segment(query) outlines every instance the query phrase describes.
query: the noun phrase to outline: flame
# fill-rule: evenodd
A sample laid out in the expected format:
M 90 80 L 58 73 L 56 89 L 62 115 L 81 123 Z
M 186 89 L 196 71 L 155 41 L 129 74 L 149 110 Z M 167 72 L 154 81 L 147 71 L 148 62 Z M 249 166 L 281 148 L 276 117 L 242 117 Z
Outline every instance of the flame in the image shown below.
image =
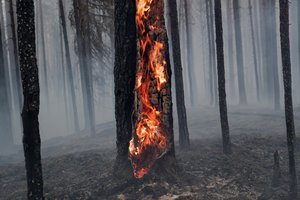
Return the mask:
M 154 0 L 136 0 L 137 8 L 136 19 L 137 33 L 139 45 L 139 55 L 140 57 L 135 89 L 136 89 L 136 94 L 140 100 L 139 114 L 135 129 L 133 132 L 133 137 L 129 145 L 129 156 L 131 160 L 134 171 L 135 178 L 142 178 L 149 170 L 156 160 L 162 156 L 167 151 L 169 144 L 167 135 L 164 133 L 161 122 L 161 111 L 151 101 L 150 92 L 155 86 L 156 94 L 160 92 L 163 86 L 167 81 L 166 72 L 166 65 L 167 63 L 163 56 L 164 44 L 153 38 L 153 34 L 158 34 L 162 29 L 158 26 L 159 16 L 150 16 L 151 9 L 154 4 Z M 153 18 L 154 23 L 150 25 L 146 25 L 150 17 Z

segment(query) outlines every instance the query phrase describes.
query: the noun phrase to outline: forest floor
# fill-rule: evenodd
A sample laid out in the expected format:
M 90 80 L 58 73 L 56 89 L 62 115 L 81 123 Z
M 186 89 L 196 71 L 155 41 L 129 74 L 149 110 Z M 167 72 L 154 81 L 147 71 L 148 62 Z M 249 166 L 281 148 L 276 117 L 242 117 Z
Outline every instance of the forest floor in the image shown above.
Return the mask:
M 229 118 L 233 147 L 233 154 L 229 156 L 223 155 L 218 110 L 216 109 L 204 107 L 188 111 L 189 127 L 191 138 L 191 148 L 185 152 L 176 147 L 176 153 L 178 164 L 181 169 L 176 178 L 171 180 L 158 177 L 148 178 L 140 180 L 115 178 L 112 172 L 116 153 L 115 148 L 115 130 L 113 122 L 98 126 L 98 134 L 94 137 L 83 135 L 56 138 L 43 142 L 43 156 L 44 190 L 46 199 L 91 199 L 148 200 L 155 199 L 164 200 L 175 199 L 179 200 L 190 199 L 213 200 L 247 200 L 254 199 L 267 200 L 272 199 L 276 200 L 287 199 L 288 183 L 288 164 L 284 112 L 280 111 L 275 112 L 270 109 L 257 109 L 233 107 L 229 109 Z M 26 178 L 22 150 L 13 155 L 0 157 L 0 200 L 11 200 L 26 199 Z M 271 186 L 273 170 L 273 152 L 279 150 L 282 177 L 280 186 L 276 187 Z M 295 109 L 295 122 L 297 135 L 300 135 L 300 109 Z M 297 150 L 296 155 L 298 177 L 300 177 L 300 150 Z M 176 134 L 178 129 L 175 121 L 175 128 Z

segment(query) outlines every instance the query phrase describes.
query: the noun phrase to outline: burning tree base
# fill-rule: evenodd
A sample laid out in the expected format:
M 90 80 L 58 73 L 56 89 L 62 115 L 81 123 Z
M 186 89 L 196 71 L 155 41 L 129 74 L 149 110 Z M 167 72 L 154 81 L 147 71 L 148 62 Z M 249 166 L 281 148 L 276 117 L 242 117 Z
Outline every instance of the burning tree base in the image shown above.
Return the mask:
M 134 171 L 135 177 L 142 178 L 154 164 L 156 160 L 161 159 L 165 156 L 174 156 L 173 128 L 171 84 L 171 70 L 168 49 L 168 40 L 164 17 L 164 1 L 160 0 L 136 0 L 137 8 L 136 19 L 138 44 L 137 67 L 137 72 L 135 92 L 135 103 L 133 117 L 133 134 L 129 149 L 129 155 Z

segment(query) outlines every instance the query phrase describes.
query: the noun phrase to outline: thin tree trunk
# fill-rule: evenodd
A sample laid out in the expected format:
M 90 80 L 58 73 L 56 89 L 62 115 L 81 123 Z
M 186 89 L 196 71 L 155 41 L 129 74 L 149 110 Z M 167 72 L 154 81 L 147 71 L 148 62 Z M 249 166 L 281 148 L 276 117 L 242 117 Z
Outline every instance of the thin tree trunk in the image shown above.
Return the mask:
M 117 143 L 117 156 L 114 168 L 115 173 L 119 175 L 128 176 L 128 174 L 132 174 L 131 169 L 131 165 L 128 159 L 128 155 L 129 141 L 131 140 L 132 130 L 132 115 L 134 100 L 134 93 L 136 74 L 136 61 L 137 49 L 136 40 L 137 42 L 136 33 L 136 24 L 135 20 L 136 12 L 136 5 L 135 0 L 115 0 L 115 51 L 114 74 L 114 82 L 115 86 L 114 90 L 115 96 L 115 110 Z
M 258 66 L 257 56 L 256 47 L 254 31 L 253 13 L 253 9 L 251 0 L 248 0 L 249 6 L 250 24 L 251 36 L 252 46 L 252 50 L 254 61 L 255 80 L 256 88 L 257 99 L 259 102 L 260 96 L 260 90 L 259 92 L 260 87 L 259 83 Z
M 59 4 L 60 16 L 61 24 L 63 33 L 63 37 L 65 52 L 66 59 L 67 75 L 68 82 L 70 86 L 70 91 L 71 97 L 70 99 L 73 113 L 74 119 L 74 123 L 75 133 L 79 133 L 80 130 L 79 125 L 78 112 L 76 104 L 76 96 L 75 91 L 74 80 L 73 76 L 71 59 L 69 45 L 69 41 L 67 32 L 67 28 L 65 14 L 64 9 L 63 0 L 59 0 Z
M 297 180 L 295 162 L 294 154 L 295 142 L 295 138 L 294 115 L 293 111 L 292 88 L 291 64 L 290 54 L 290 50 L 289 27 L 289 0 L 279 0 L 280 6 L 280 27 L 281 47 L 282 61 L 283 71 L 284 91 L 285 107 L 285 111 L 287 134 L 288 155 L 289 159 L 289 187 L 290 199 L 297 199 Z
M 28 199 L 43 199 L 43 184 L 41 158 L 41 143 L 39 129 L 39 122 L 38 118 L 40 105 L 40 93 L 38 71 L 36 55 L 34 14 L 34 0 L 17 0 L 17 11 L 18 33 L 18 39 L 19 55 L 21 75 L 22 79 L 24 102 L 22 113 L 23 127 L 24 134 L 23 137 L 23 143 L 26 167 L 28 192 L 27 195 Z
M 185 22 L 186 31 L 187 43 L 187 54 L 188 72 L 188 76 L 190 92 L 190 102 L 192 107 L 194 107 L 195 106 L 196 96 L 197 93 L 195 87 L 196 82 L 194 78 L 194 61 L 192 47 L 193 42 L 193 38 L 189 16 L 188 12 L 189 13 L 188 4 L 187 0 L 184 0 L 184 4 Z
M 190 143 L 189 139 L 189 135 L 187 123 L 186 108 L 185 106 L 184 89 L 182 70 L 181 52 L 180 41 L 178 22 L 177 3 L 177 2 L 173 0 L 168 0 L 169 4 L 171 24 L 172 46 L 174 66 L 175 79 L 176 95 L 176 100 L 178 117 L 179 131 L 179 141 L 180 147 L 185 148 L 189 147 Z
M 13 0 L 9 0 L 10 19 L 11 23 L 11 28 L 12 36 L 14 57 L 16 77 L 17 92 L 18 104 L 18 108 L 21 110 L 22 95 L 21 80 L 19 68 L 18 52 L 17 41 L 16 33 L 15 18 L 13 6 Z
M 39 14 L 40 20 L 41 36 L 42 54 L 42 59 L 43 71 L 44 87 L 46 98 L 46 103 L 48 107 L 49 105 L 49 93 L 48 76 L 48 70 L 47 61 L 46 48 L 45 37 L 44 28 L 43 11 L 43 7 L 42 0 L 39 0 Z
M 1 19 L 0 21 L 0 95 L 0 125 L 1 129 L 0 134 L 0 139 L 1 137 L 0 144 L 0 152 L 9 152 L 12 150 L 13 142 L 13 134 L 12 129 L 11 114 L 8 96 L 9 98 L 8 89 L 8 84 L 7 77 L 5 71 L 4 53 L 3 48 L 2 36 L 2 32 Z M 1 2 L 0 5 L 1 7 Z
M 241 21 L 239 2 L 239 0 L 233 0 L 233 9 L 235 22 L 235 26 L 236 46 L 236 53 L 237 65 L 238 79 L 239 99 L 239 103 L 242 104 L 247 104 L 246 89 L 245 85 L 244 68 L 243 48 L 242 43 Z
M 224 55 L 223 32 L 222 17 L 221 0 L 215 0 L 215 19 L 216 35 L 217 57 L 218 80 L 219 96 L 219 102 L 220 116 L 222 133 L 223 143 L 223 152 L 226 154 L 230 154 L 232 153 L 230 137 L 228 121 L 227 110 L 226 91 L 225 76 Z

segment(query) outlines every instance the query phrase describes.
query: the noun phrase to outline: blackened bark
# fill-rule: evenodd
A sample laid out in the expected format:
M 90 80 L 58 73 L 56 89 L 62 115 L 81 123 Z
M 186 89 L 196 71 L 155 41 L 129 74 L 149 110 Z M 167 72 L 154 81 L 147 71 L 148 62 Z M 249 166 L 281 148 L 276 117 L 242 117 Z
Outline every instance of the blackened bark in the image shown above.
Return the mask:
M 196 106 L 195 105 L 196 97 L 197 92 L 195 88 L 194 69 L 194 61 L 192 47 L 193 42 L 191 41 L 193 40 L 192 37 L 193 37 L 191 27 L 190 21 L 188 4 L 187 0 L 184 0 L 184 4 L 185 22 L 187 42 L 186 48 L 187 52 L 188 74 L 190 94 L 190 102 L 192 107 Z
M 0 150 L 1 152 L 5 152 L 11 150 L 12 150 L 13 141 L 11 115 L 8 96 L 9 96 L 8 92 L 7 81 L 5 74 L 5 69 L 4 56 L 2 38 L 1 21 L 0 24 L 0 95 L 0 128 L 1 126 L 0 136 L 1 140 L 0 141 Z
M 254 64 L 255 78 L 256 88 L 257 100 L 261 99 L 260 98 L 260 90 L 259 92 L 260 86 L 259 82 L 258 65 L 257 56 L 256 47 L 254 31 L 253 13 L 253 9 L 252 5 L 251 0 L 249 0 L 248 3 L 249 3 L 250 27 L 251 32 L 252 50 L 254 60 Z
M 219 97 L 219 102 L 220 116 L 222 133 L 223 143 L 223 153 L 228 154 L 232 153 L 229 129 L 227 111 L 226 93 L 225 80 L 225 76 L 224 55 L 223 33 L 222 16 L 221 1 L 219 0 L 215 0 L 215 18 L 216 36 L 217 58 L 218 79 Z
M 185 148 L 189 147 L 190 143 L 189 139 L 189 135 L 187 123 L 186 108 L 185 106 L 184 89 L 182 70 L 181 52 L 180 41 L 178 22 L 177 3 L 177 2 L 173 0 L 169 0 L 169 4 L 171 24 L 172 47 L 173 54 L 174 68 L 175 77 L 176 97 L 177 111 L 178 115 L 179 133 L 179 141 L 180 147 Z
M 13 6 L 13 0 L 9 0 L 9 9 L 10 15 L 11 27 L 13 46 L 13 53 L 15 65 L 16 78 L 17 94 L 18 102 L 18 106 L 20 109 L 21 110 L 22 95 L 21 82 L 21 78 L 19 68 L 18 50 L 17 43 L 16 29 L 15 22 L 15 16 Z
M 71 101 L 72 111 L 73 109 L 74 122 L 75 132 L 79 132 L 80 130 L 79 125 L 78 112 L 76 104 L 76 98 L 75 91 L 74 80 L 73 76 L 71 59 L 69 45 L 69 41 L 67 31 L 66 21 L 64 9 L 63 0 L 59 0 L 59 6 L 60 20 L 63 33 L 63 37 L 65 52 L 66 61 L 67 77 L 68 82 L 70 86 Z
M 43 184 L 41 158 L 41 143 L 40 139 L 38 115 L 39 115 L 40 101 L 39 97 L 40 93 L 38 71 L 36 56 L 35 33 L 34 6 L 34 0 L 17 0 L 17 12 L 18 34 L 18 42 L 20 66 L 23 90 L 24 102 L 22 113 L 23 129 L 24 132 L 23 137 L 23 143 L 26 167 L 28 191 L 27 195 L 28 199 L 43 199 Z
M 115 172 L 122 172 L 122 166 L 127 165 L 130 170 L 130 163 L 128 157 L 129 142 L 132 134 L 132 118 L 134 99 L 134 92 L 136 76 L 136 59 L 137 51 L 136 24 L 135 20 L 136 10 L 136 5 L 135 0 L 115 0 L 115 52 L 114 75 L 115 89 L 114 87 L 115 99 L 115 113 L 117 133 L 117 157 L 115 165 Z
M 287 134 L 288 155 L 289 159 L 289 187 L 290 199 L 297 199 L 297 180 L 294 155 L 295 141 L 294 115 L 293 111 L 292 90 L 291 64 L 290 53 L 289 25 L 289 0 L 280 0 L 280 30 L 282 59 L 283 73 L 284 89 L 285 111 Z
M 239 0 L 233 0 L 233 9 L 235 22 L 235 26 L 236 46 L 236 55 L 237 63 L 238 81 L 239 99 L 239 103 L 242 104 L 247 104 L 246 90 L 245 86 L 244 69 L 243 49 L 242 45 L 242 41 L 241 22 L 240 9 L 239 4 Z

